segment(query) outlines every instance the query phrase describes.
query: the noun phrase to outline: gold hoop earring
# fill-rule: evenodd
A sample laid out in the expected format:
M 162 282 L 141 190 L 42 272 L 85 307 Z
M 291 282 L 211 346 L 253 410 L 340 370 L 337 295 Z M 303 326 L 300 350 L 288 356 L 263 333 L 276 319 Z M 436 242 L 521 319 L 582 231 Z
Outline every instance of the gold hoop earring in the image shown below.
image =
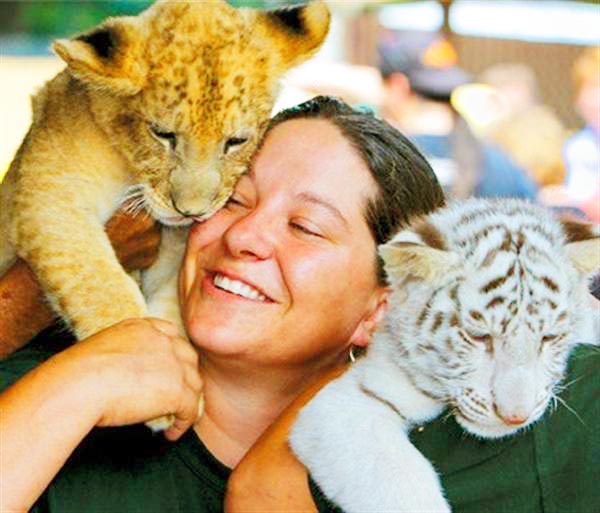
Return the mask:
M 356 358 L 354 354 L 354 347 L 355 346 L 351 345 L 348 353 L 348 357 L 350 362 L 353 363 L 356 361 Z

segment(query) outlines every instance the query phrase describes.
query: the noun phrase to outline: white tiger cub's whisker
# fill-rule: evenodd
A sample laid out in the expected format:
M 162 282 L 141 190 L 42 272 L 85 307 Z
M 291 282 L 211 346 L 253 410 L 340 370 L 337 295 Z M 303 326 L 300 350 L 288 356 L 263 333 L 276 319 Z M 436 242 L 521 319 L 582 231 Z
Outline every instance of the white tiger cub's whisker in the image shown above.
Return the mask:
M 568 404 L 564 399 L 557 395 L 553 395 L 553 398 L 559 403 L 563 406 L 577 418 L 582 425 L 587 427 L 585 423 L 578 413 L 570 406 Z
M 467 433 L 486 438 L 497 438 L 528 430 L 547 411 L 563 406 L 581 421 L 580 416 L 558 395 L 581 378 L 561 384 L 571 349 L 577 344 L 599 340 L 598 325 L 587 321 L 595 313 L 585 308 L 585 269 L 598 268 L 597 248 L 599 231 L 558 221 L 542 207 L 515 200 L 495 201 L 474 199 L 444 208 L 414 223 L 380 248 L 392 291 L 389 300 L 390 308 L 366 355 L 343 376 L 325 387 L 301 412 L 290 436 L 291 447 L 329 498 L 347 511 L 450 512 L 434 467 L 412 446 L 407 432 L 448 410 L 442 420 L 453 416 Z

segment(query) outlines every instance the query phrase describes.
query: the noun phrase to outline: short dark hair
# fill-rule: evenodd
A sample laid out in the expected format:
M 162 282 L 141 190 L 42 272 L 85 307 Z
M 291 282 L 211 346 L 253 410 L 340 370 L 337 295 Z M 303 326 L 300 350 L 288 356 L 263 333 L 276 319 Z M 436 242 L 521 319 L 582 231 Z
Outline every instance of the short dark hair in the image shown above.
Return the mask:
M 297 106 L 281 111 L 272 118 L 267 126 L 267 132 L 287 120 L 313 118 L 327 120 L 339 129 L 343 135 L 357 151 L 369 169 L 379 191 L 376 197 L 367 204 L 365 215 L 368 226 L 377 245 L 387 242 L 395 233 L 408 224 L 413 217 L 424 215 L 445 204 L 442 189 L 431 167 L 425 158 L 407 138 L 386 122 L 376 117 L 370 112 L 354 109 L 335 97 L 319 96 Z M 377 271 L 380 283 L 386 283 L 382 262 L 378 259 Z

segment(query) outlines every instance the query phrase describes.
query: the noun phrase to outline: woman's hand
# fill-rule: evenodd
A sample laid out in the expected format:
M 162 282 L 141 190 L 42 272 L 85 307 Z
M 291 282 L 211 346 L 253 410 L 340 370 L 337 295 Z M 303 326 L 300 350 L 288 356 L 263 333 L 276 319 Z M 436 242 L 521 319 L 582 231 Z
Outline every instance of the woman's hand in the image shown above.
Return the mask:
M 175 423 L 165 434 L 171 440 L 176 440 L 190 427 L 197 417 L 198 400 L 203 385 L 199 372 L 198 354 L 189 341 L 179 336 L 175 325 L 163 320 L 146 318 L 123 321 L 77 344 L 64 353 L 65 357 L 74 361 L 83 381 L 88 383 L 90 396 L 96 396 L 99 407 L 97 426 L 116 426 L 143 422 L 168 414 L 175 415 Z
M 0 359 L 7 356 L 24 345 L 34 336 L 52 323 L 55 315 L 46 302 L 34 274 L 24 261 L 18 260 L 0 279 Z M 158 253 L 160 242 L 160 227 L 148 216 L 127 214 L 123 208 L 116 213 L 106 225 L 106 231 L 113 245 L 116 254 L 124 268 L 128 271 L 145 268 L 152 264 Z
M 94 426 L 116 426 L 146 421 L 170 413 L 175 416 L 175 425 L 166 432 L 167 439 L 175 440 L 185 432 L 195 420 L 202 383 L 198 370 L 198 355 L 189 342 L 178 336 L 176 327 L 168 322 L 155 319 L 132 319 L 112 326 L 54 356 L 24 376 L 0 396 L 2 454 L 0 465 L 3 492 L 0 496 L 0 511 L 27 511 L 51 481 L 73 451 Z

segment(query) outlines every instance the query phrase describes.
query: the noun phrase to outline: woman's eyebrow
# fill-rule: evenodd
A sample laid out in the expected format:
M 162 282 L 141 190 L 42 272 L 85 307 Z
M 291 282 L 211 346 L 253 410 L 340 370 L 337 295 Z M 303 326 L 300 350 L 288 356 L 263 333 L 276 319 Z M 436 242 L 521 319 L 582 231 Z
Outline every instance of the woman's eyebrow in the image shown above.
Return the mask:
M 349 222 L 344 216 L 339 209 L 325 199 L 313 193 L 304 192 L 298 194 L 297 198 L 304 202 L 314 204 L 323 208 L 330 212 L 334 216 L 340 220 L 346 227 L 349 226 Z

